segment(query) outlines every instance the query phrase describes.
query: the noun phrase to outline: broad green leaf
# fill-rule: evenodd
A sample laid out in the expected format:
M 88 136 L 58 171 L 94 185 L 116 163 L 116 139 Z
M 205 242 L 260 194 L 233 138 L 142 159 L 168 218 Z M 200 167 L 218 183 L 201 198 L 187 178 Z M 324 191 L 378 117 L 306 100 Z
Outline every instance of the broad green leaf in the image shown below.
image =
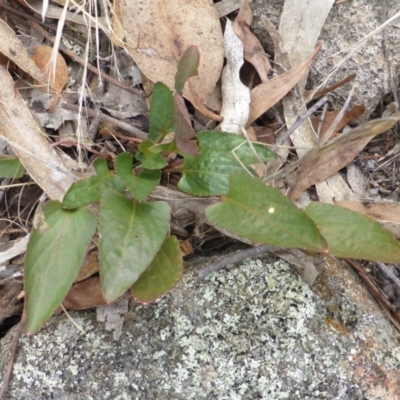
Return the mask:
M 173 236 L 169 236 L 164 241 L 160 249 L 151 263 L 132 286 L 131 291 L 134 298 L 138 301 L 146 304 L 151 302 L 164 295 L 174 287 L 181 278 L 183 270 L 183 261 L 178 240 Z
M 134 171 L 132 174 L 133 157 L 130 153 L 124 152 L 118 156 L 115 162 L 115 168 L 117 173 L 128 189 L 135 198 L 140 201 L 146 199 L 159 182 L 161 177 L 161 170 L 147 170 L 145 169 L 140 172 Z
M 31 234 L 25 258 L 25 270 L 24 277 L 25 283 L 27 320 L 26 325 L 26 331 L 31 334 L 38 330 L 44 321 L 49 318 L 64 299 L 78 274 L 84 256 L 96 228 L 96 218 L 89 210 L 81 208 L 76 210 L 63 210 L 60 201 L 49 201 L 43 208 L 41 216 Z
M 301 248 L 316 251 L 326 251 L 327 244 L 314 223 L 308 216 L 289 201 L 280 191 L 265 184 L 259 179 L 240 173 L 236 173 L 229 178 L 229 191 L 227 195 L 222 197 L 222 202 L 208 207 L 206 211 L 207 218 L 216 226 L 227 230 L 241 237 L 246 238 L 258 243 L 263 243 L 285 248 Z
M 72 185 L 66 194 L 63 200 L 63 208 L 76 208 L 98 202 L 102 191 L 106 188 L 113 188 L 121 192 L 125 191 L 125 186 L 117 175 L 113 174 L 107 167 L 107 161 L 104 159 L 97 159 L 94 163 L 94 167 L 97 173 L 95 176 L 81 180 Z
M 400 262 L 400 242 L 394 238 L 392 234 L 386 230 L 378 223 L 368 217 L 341 207 L 315 202 L 308 205 L 305 212 L 315 223 L 327 242 L 329 247 L 329 253 L 340 257 L 344 257 L 392 263 Z
M 197 136 L 199 141 L 200 152 L 199 156 L 193 157 L 188 156 L 184 158 L 183 175 L 178 185 L 181 190 L 194 195 L 201 196 L 223 195 L 228 191 L 229 181 L 229 176 L 235 172 L 244 171 L 246 166 L 259 162 L 259 161 L 245 138 L 235 134 L 216 131 L 206 131 L 201 133 Z M 253 143 L 253 147 L 261 161 L 266 161 L 274 159 L 273 153 L 262 145 Z M 248 171 L 256 175 L 251 168 L 247 167 Z
M 198 68 L 200 60 L 200 55 L 199 51 L 197 47 L 192 45 L 187 48 L 182 57 L 178 65 L 178 69 L 175 78 L 175 89 L 177 93 L 182 94 L 185 83 L 190 77 L 198 75 Z
M 165 85 L 163 83 L 157 82 L 154 87 L 153 95 L 150 106 L 150 124 L 148 137 L 152 142 L 156 143 L 164 137 L 168 133 L 174 130 L 174 105 L 173 96 L 171 90 Z
M 139 203 L 136 199 L 131 200 L 113 189 L 107 189 L 101 194 L 99 214 L 99 226 L 100 278 L 105 297 L 109 301 L 114 300 L 130 288 L 152 261 L 162 245 L 169 226 L 170 216 L 170 208 L 166 202 L 153 202 Z
M 153 152 L 152 150 L 153 142 L 149 140 L 145 140 L 139 144 L 138 148 L 141 153 L 137 153 L 135 156 L 136 159 L 141 162 L 141 167 L 148 169 L 161 169 L 165 167 L 167 163 L 161 155 Z
M 20 178 L 24 175 L 25 171 L 25 169 L 23 165 L 18 158 L 4 155 L 0 157 L 0 178 L 9 178 L 11 179 L 16 178 Z

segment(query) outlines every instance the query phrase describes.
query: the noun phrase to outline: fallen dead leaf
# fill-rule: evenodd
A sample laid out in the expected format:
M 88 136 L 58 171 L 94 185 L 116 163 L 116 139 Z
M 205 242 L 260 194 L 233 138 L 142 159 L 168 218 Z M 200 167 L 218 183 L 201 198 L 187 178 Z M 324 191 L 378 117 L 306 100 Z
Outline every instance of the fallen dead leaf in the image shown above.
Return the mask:
M 270 80 L 259 85 L 251 91 L 250 115 L 247 124 L 248 126 L 285 96 L 299 81 L 301 78 L 307 71 L 313 59 L 322 47 L 318 45 L 314 52 L 303 62 L 290 70 L 289 71 L 275 77 Z
M 400 119 L 400 113 L 396 113 L 390 117 L 379 119 L 369 121 L 332 140 L 322 147 L 317 145 L 303 156 L 299 162 L 301 163 L 296 175 L 296 182 L 289 192 L 288 197 L 293 200 L 297 198 L 302 191 L 311 186 L 326 179 L 349 164 L 356 156 L 368 143 L 375 136 L 386 131 L 395 125 Z
M 46 45 L 38 45 L 35 49 L 32 58 L 33 60 L 46 77 L 49 83 L 47 87 L 38 87 L 43 91 L 57 94 L 49 108 L 50 113 L 53 111 L 60 98 L 63 89 L 68 79 L 68 69 L 65 61 L 61 54 L 57 52 L 56 63 L 54 70 L 51 62 L 52 58 L 53 48 Z
M 173 90 L 175 85 L 174 78 L 179 61 L 187 48 L 191 45 L 197 46 L 200 54 L 199 76 L 188 79 L 182 94 L 200 111 L 218 120 L 223 119 L 208 110 L 204 105 L 207 99 L 211 94 L 218 79 L 223 65 L 223 39 L 219 18 L 214 6 L 207 0 L 198 0 L 194 2 L 189 2 L 185 0 L 155 0 L 150 2 L 143 0 L 134 0 L 120 3 L 122 24 L 128 36 L 128 48 L 133 58 L 143 73 L 154 82 L 161 81 Z
M 361 117 L 365 111 L 365 106 L 361 105 L 355 105 L 352 109 L 346 110 L 344 115 L 340 122 L 337 124 L 336 131 L 337 132 L 343 128 L 349 122 L 353 120 L 357 119 Z M 332 123 L 340 111 L 341 110 L 335 110 L 326 113 L 322 126 L 320 133 L 319 140 L 320 142 L 324 143 L 330 138 L 325 138 L 325 134 L 329 129 Z M 315 131 L 317 131 L 320 123 L 320 116 L 311 116 L 310 119 L 312 125 Z
M 67 310 L 81 310 L 91 308 L 98 306 L 102 306 L 108 304 L 103 295 L 99 276 L 92 278 L 86 279 L 74 285 L 68 293 L 62 304 Z M 60 311 L 60 309 L 56 309 L 56 313 Z
M 247 0 L 243 0 L 240 10 L 233 24 L 233 28 L 236 34 L 242 41 L 244 49 L 244 56 L 246 60 L 254 66 L 262 82 L 266 82 L 268 79 L 268 74 L 271 69 L 271 66 L 268 57 L 263 48 L 260 42 L 252 32 L 250 29 L 253 19 L 253 14 Z

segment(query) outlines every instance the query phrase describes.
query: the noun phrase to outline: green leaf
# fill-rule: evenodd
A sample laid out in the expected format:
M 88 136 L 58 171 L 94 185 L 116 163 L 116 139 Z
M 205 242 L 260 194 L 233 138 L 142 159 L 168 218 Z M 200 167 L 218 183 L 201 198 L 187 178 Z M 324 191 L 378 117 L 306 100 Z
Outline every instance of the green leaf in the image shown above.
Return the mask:
M 175 89 L 177 93 L 182 94 L 185 83 L 190 77 L 198 75 L 198 68 L 200 60 L 200 55 L 199 51 L 197 47 L 192 45 L 187 48 L 182 57 L 178 65 L 177 72 L 175 76 Z
M 97 173 L 96 175 L 89 178 L 78 181 L 72 185 L 66 194 L 63 200 L 63 208 L 76 208 L 98 202 L 99 201 L 101 192 L 106 188 L 113 188 L 121 192 L 125 191 L 125 186 L 117 175 L 113 174 L 107 167 L 107 161 L 104 159 L 97 159 L 94 163 L 94 167 Z
M 313 221 L 302 211 L 296 207 L 278 190 L 268 186 L 258 179 L 239 172 L 229 178 L 229 193 L 222 198 L 223 202 L 207 207 L 206 216 L 212 223 L 241 237 L 249 239 L 255 242 L 268 244 L 285 248 L 301 248 L 316 251 L 326 251 L 327 245 Z
M 134 199 L 130 200 L 113 189 L 107 189 L 101 194 L 99 214 L 99 230 L 100 272 L 101 282 L 105 297 L 109 301 L 114 300 L 124 293 L 124 291 L 131 287 L 151 262 L 159 250 L 164 240 L 169 226 L 170 216 L 170 209 L 167 203 L 163 202 L 141 203 Z
M 165 167 L 167 163 L 161 155 L 153 152 L 152 150 L 153 142 L 149 140 L 145 140 L 139 144 L 138 148 L 141 153 L 137 153 L 135 157 L 141 163 L 140 167 L 148 169 L 161 169 Z
M 153 95 L 150 106 L 150 118 L 149 122 L 150 124 L 148 137 L 152 142 L 156 143 L 162 139 L 166 134 L 174 130 L 174 105 L 173 96 L 171 90 L 165 85 L 163 83 L 157 82 L 154 87 Z
M 178 185 L 181 190 L 193 195 L 202 196 L 223 195 L 228 191 L 229 181 L 229 177 L 232 173 L 242 171 L 249 165 L 259 162 L 246 139 L 236 134 L 217 131 L 206 131 L 199 133 L 198 137 L 200 148 L 200 154 L 196 157 L 187 156 L 184 160 L 183 171 L 183 175 Z M 268 161 L 274 159 L 273 153 L 262 145 L 253 143 L 253 148 L 257 153 L 261 161 Z M 255 175 L 253 169 L 247 168 L 252 173 Z
M 9 179 L 17 178 L 21 178 L 24 174 L 25 173 L 25 169 L 23 165 L 18 158 L 4 155 L 0 157 L 0 177 L 3 178 L 11 178 Z
M 50 317 L 66 296 L 78 274 L 87 248 L 96 229 L 96 218 L 88 209 L 66 210 L 62 209 L 62 205 L 57 201 L 49 201 L 43 208 L 41 217 L 31 234 L 25 258 L 25 272 L 24 277 L 25 283 L 27 320 L 26 325 L 26 331 L 31 334 L 38 330 L 44 321 Z
M 386 230 L 378 223 L 368 217 L 341 207 L 315 202 L 308 205 L 305 212 L 315 223 L 327 242 L 329 247 L 329 253 L 340 257 L 344 257 L 392 263 L 400 262 L 400 242 L 394 238 L 392 234 Z
M 178 240 L 173 236 L 169 236 L 164 241 L 162 246 L 149 266 L 141 275 L 131 288 L 131 292 L 134 298 L 138 301 L 146 304 L 151 302 L 164 295 L 174 287 L 181 278 L 183 271 L 183 261 Z
M 146 199 L 159 182 L 161 177 L 161 170 L 149 170 L 145 169 L 140 172 L 134 171 L 132 174 L 133 156 L 129 153 L 120 153 L 115 162 L 115 167 L 117 173 L 128 189 L 135 198 L 140 201 Z

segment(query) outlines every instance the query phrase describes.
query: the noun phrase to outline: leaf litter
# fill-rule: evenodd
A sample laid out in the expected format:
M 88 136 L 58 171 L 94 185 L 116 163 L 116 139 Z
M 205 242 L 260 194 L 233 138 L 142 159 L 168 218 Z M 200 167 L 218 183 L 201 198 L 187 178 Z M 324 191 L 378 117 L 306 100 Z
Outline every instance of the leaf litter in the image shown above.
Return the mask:
M 151 3 L 135 0 L 127 3 L 116 2 L 114 12 L 114 30 L 111 35 L 110 26 L 103 14 L 96 18 L 90 16 L 94 26 L 109 34 L 114 42 L 135 60 L 142 75 L 134 84 L 144 86 L 147 81 L 150 93 L 156 82 L 164 82 L 172 91 L 175 86 L 175 75 L 179 61 L 187 48 L 194 45 L 199 51 L 199 72 L 177 88 L 183 91 L 184 98 L 175 93 L 173 102 L 175 111 L 174 123 L 176 143 L 179 151 L 194 155 L 198 150 L 194 139 L 198 132 L 194 130 L 191 122 L 193 111 L 189 112 L 184 97 L 198 111 L 211 120 L 220 121 L 224 118 L 222 130 L 233 131 L 232 126 L 260 125 L 260 118 L 281 100 L 287 129 L 307 110 L 303 95 L 308 70 L 317 54 L 316 46 L 319 34 L 333 1 L 319 2 L 318 9 L 312 1 L 303 2 L 300 10 L 295 9 L 304 17 L 293 21 L 293 3 L 286 1 L 278 32 L 270 24 L 268 30 L 275 40 L 275 62 L 280 72 L 270 79 L 271 65 L 260 43 L 251 31 L 252 13 L 247 1 L 243 1 L 233 24 L 234 31 L 242 43 L 242 56 L 228 61 L 231 70 L 229 79 L 236 82 L 230 92 L 223 91 L 224 104 L 220 115 L 205 107 L 218 82 L 223 66 L 224 42 L 219 17 L 238 7 L 238 2 L 221 2 L 216 8 L 206 0 L 196 2 L 196 6 L 187 6 L 185 2 L 178 0 L 166 2 L 161 0 Z M 362 114 L 362 104 L 344 113 L 333 138 L 321 147 L 314 133 L 318 130 L 320 116 L 312 116 L 313 126 L 308 120 L 295 131 L 286 145 L 293 143 L 300 158 L 290 177 L 287 168 L 275 183 L 283 184 L 292 199 L 299 197 L 310 186 L 315 185 L 319 199 L 341 205 L 345 205 L 389 225 L 398 225 L 395 204 L 393 213 L 383 212 L 389 205 L 371 204 L 367 206 L 358 200 L 341 176 L 337 172 L 348 165 L 376 135 L 391 128 L 399 118 L 396 114 L 390 117 L 370 122 L 349 132 L 339 133 L 340 129 Z M 62 199 L 73 182 L 83 175 L 89 164 L 89 153 L 79 160 L 80 172 L 65 166 L 66 158 L 53 149 L 45 138 L 44 127 L 29 118 L 31 112 L 15 93 L 11 75 L 4 71 L 2 81 L 7 83 L 4 93 L 1 112 L 8 117 L 9 125 L 1 130 L 32 178 L 51 199 Z M 90 116 L 103 137 L 102 144 L 91 142 L 88 149 L 94 154 L 108 146 L 107 154 L 116 155 L 116 148 L 133 148 L 136 139 L 119 141 L 114 139 L 120 134 L 115 128 L 119 122 L 114 120 L 108 125 L 93 116 L 100 113 L 102 93 L 95 94 L 102 80 L 81 84 L 76 81 L 78 75 L 70 76 L 61 61 L 57 62 L 56 78 L 52 81 L 46 71 L 50 56 L 36 52 L 35 65 L 15 33 L 4 21 L 0 21 L 0 32 L 7 46 L 0 47 L 0 51 L 36 81 L 49 87 L 64 101 L 68 101 L 68 93 L 79 92 L 78 106 L 80 113 L 71 123 L 75 125 L 72 132 Z M 73 287 L 66 300 L 74 296 L 67 308 L 76 301 L 80 309 L 104 303 L 103 293 L 98 278 L 90 276 Z M 187 237 L 193 236 L 193 219 L 203 222 L 194 228 L 196 233 L 207 220 L 200 200 L 196 206 L 188 206 L 190 200 L 183 200 L 187 207 L 180 217 L 180 226 L 175 226 L 175 231 Z M 243 56 L 254 68 L 258 81 L 251 89 L 249 98 L 237 109 L 236 96 L 243 85 L 239 73 L 243 63 Z M 65 24 L 85 26 L 86 11 L 82 14 L 63 11 L 62 7 L 50 4 L 47 15 L 57 19 L 65 18 Z M 119 79 L 124 57 L 114 54 L 115 62 L 113 77 L 101 72 L 111 83 Z M 139 119 L 147 114 L 142 102 L 137 112 L 129 112 L 139 130 L 146 131 L 146 126 Z M 339 110 L 329 110 L 321 124 L 320 135 L 324 135 Z M 118 104 L 115 96 L 111 107 L 117 120 L 128 115 L 122 113 L 127 102 Z M 280 162 L 275 161 L 275 170 L 285 163 L 290 152 L 282 147 L 277 150 Z M 168 180 L 174 185 L 174 163 L 179 166 L 179 158 L 175 155 L 168 160 L 172 165 Z M 135 88 L 137 96 L 141 91 L 141 87 L 129 88 L 129 81 L 133 76 L 128 73 L 122 86 L 128 92 Z M 100 57 L 96 60 L 80 59 L 84 66 L 93 63 L 98 74 Z M 82 154 L 79 136 L 74 144 L 80 158 Z M 80 58 L 68 54 L 67 63 L 72 64 Z M 39 2 L 30 2 L 30 6 L 40 13 Z M 240 118 L 229 125 L 229 114 Z M 343 193 L 331 190 L 338 185 L 343 188 Z M 148 291 L 140 296 L 148 302 Z M 230 24 L 227 20 L 225 34 L 229 33 Z M 88 105 L 93 113 L 83 111 Z M 86 296 L 87 284 L 90 288 L 90 295 Z M 167 195 L 178 197 L 173 191 Z M 397 237 L 399 230 L 391 230 Z

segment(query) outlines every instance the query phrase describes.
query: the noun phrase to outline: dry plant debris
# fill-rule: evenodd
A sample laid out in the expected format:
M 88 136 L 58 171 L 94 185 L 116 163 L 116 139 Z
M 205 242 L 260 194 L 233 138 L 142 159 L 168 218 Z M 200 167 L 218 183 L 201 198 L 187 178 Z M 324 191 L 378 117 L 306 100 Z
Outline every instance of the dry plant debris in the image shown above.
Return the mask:
M 275 44 L 275 59 L 272 66 L 260 43 L 251 31 L 252 13 L 247 1 L 224 1 L 213 5 L 207 0 L 191 2 L 175 0 L 113 2 L 100 7 L 84 3 L 68 8 L 52 3 L 42 12 L 41 2 L 15 3 L 10 0 L 0 6 L 1 88 L 0 92 L 1 136 L 6 142 L 2 153 L 15 154 L 26 170 L 26 175 L 13 181 L 26 186 L 34 181 L 50 200 L 32 221 L 31 214 L 10 199 L 11 189 L 6 192 L 8 208 L 2 197 L 4 212 L 11 223 L 2 230 L 3 237 L 15 239 L 24 236 L 16 252 L 4 251 L 0 257 L 9 272 L 15 256 L 23 253 L 30 234 L 26 264 L 49 268 L 51 262 L 31 260 L 32 254 L 39 258 L 38 243 L 44 239 L 48 246 L 65 245 L 82 219 L 88 224 L 85 240 L 75 244 L 75 262 L 62 293 L 57 293 L 51 307 L 32 323 L 36 310 L 32 300 L 27 307 L 29 332 L 34 332 L 62 303 L 66 309 L 80 309 L 104 305 L 117 300 L 129 289 L 133 298 L 146 304 L 168 292 L 182 276 L 182 248 L 195 248 L 219 236 L 255 245 L 266 242 L 282 247 L 294 247 L 325 252 L 340 247 L 325 226 L 316 222 L 316 206 L 311 205 L 302 211 L 312 200 L 343 206 L 360 214 L 347 214 L 352 221 L 370 221 L 359 213 L 383 223 L 395 237 L 399 237 L 398 203 L 374 203 L 383 198 L 369 198 L 367 184 L 400 191 L 398 172 L 400 168 L 398 142 L 393 133 L 386 144 L 376 135 L 394 131 L 400 117 L 395 104 L 382 117 L 345 132 L 339 132 L 363 114 L 363 104 L 354 104 L 351 110 L 335 105 L 308 118 L 305 91 L 308 71 L 319 51 L 318 38 L 326 17 L 334 2 L 306 1 L 296 11 L 303 17 L 293 20 L 293 10 L 299 2 L 286 0 L 279 30 L 265 17 L 264 24 Z M 354 189 L 355 183 L 341 172 L 355 160 L 358 165 L 379 168 L 378 160 L 384 158 L 381 167 L 389 179 L 378 181 L 372 176 L 362 189 L 363 197 Z M 1 301 L 10 309 L 1 314 L 2 320 L 13 312 L 21 283 L 9 273 L 0 282 L 7 293 Z M 374 240 L 384 236 L 388 244 L 388 257 L 376 256 L 386 261 L 399 262 L 397 241 L 371 221 L 368 227 Z M 54 282 L 47 280 L 38 296 L 36 279 L 28 267 L 25 276 L 26 297 L 39 299 L 50 293 Z M 399 314 L 397 296 L 400 290 L 380 290 L 395 321 Z M 62 235 L 49 222 L 51 218 L 68 212 L 65 231 Z M 126 230 L 124 251 L 117 257 L 114 250 L 121 245 L 121 236 L 113 235 L 122 227 Z M 307 233 L 289 232 L 288 221 L 300 222 Z M 158 275 L 166 261 L 166 254 L 169 263 L 170 281 Z M 24 232 L 11 232 L 24 211 Z M 325 95 L 354 77 L 317 92 L 316 96 Z M 269 144 L 257 133 L 270 128 Z M 2 177 L 9 180 L 17 176 L 16 171 L 6 173 L 1 169 Z M 98 216 L 100 236 L 92 238 Z M 375 255 L 361 252 L 361 257 L 372 261 Z M 337 208 L 321 204 L 324 213 Z M 38 193 L 29 206 L 32 210 L 39 199 Z M 115 213 L 116 208 L 131 213 L 131 220 L 122 212 Z M 300 117 L 299 127 L 291 133 L 290 129 Z M 119 265 L 119 274 L 110 268 L 113 263 Z M 150 290 L 150 276 L 158 290 Z M 268 229 L 275 224 L 281 224 L 276 232 Z M 92 239 L 91 252 L 83 257 Z M 132 277 L 131 260 L 135 260 L 135 270 Z M 256 232 L 249 232 L 251 224 L 258 227 Z M 282 223 L 282 215 L 291 217 Z M 298 209 L 289 199 L 297 201 Z

